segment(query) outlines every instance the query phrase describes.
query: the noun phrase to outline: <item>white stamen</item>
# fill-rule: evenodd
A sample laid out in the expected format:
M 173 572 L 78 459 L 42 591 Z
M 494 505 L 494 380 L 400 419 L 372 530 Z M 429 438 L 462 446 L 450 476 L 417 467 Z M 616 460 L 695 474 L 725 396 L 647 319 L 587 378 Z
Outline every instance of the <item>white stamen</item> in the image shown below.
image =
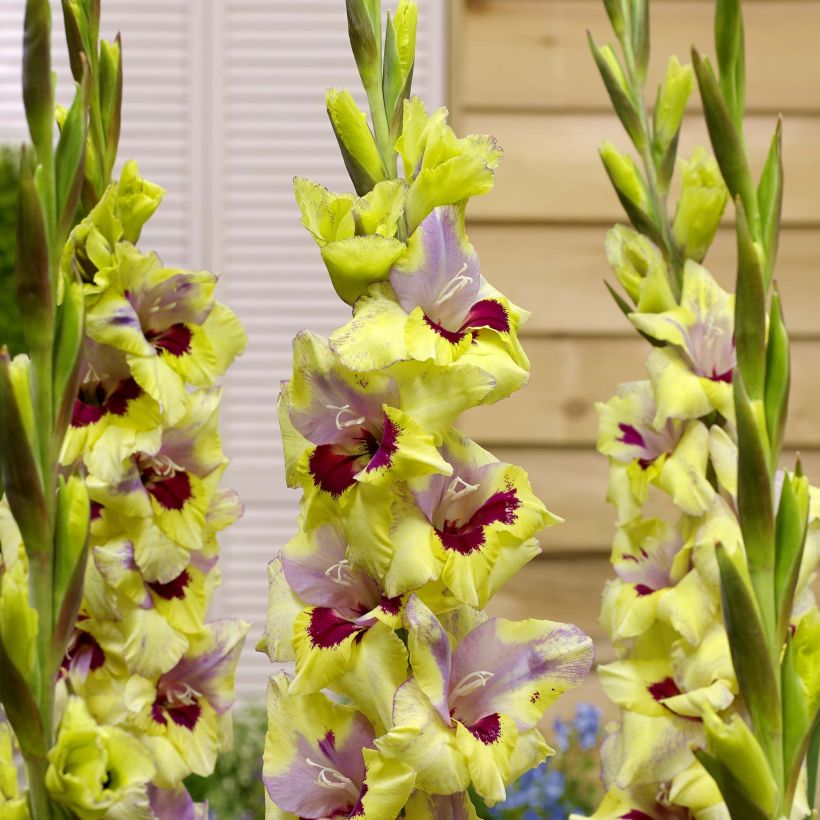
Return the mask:
M 439 306 L 457 294 L 465 287 L 472 282 L 472 277 L 463 274 L 468 268 L 468 263 L 464 263 L 458 274 L 443 287 L 434 303 L 435 306 Z
M 316 778 L 316 784 L 323 788 L 330 789 L 340 789 L 349 793 L 354 799 L 358 799 L 359 795 L 359 791 L 355 786 L 352 781 L 337 770 L 313 761 L 309 758 L 305 758 L 305 762 L 310 766 L 320 770 Z
M 356 417 L 343 422 L 341 420 L 342 416 L 345 414 L 353 415 L 353 411 L 350 409 L 350 405 L 338 406 L 329 404 L 325 405 L 327 409 L 337 411 L 335 422 L 337 429 L 342 430 L 354 426 L 362 425 L 366 420 L 365 416 Z
M 164 478 L 170 478 L 174 476 L 177 471 L 183 471 L 182 467 L 178 465 L 166 454 L 159 454 L 145 459 L 155 473 Z
M 350 569 L 349 571 L 350 562 L 348 559 L 344 559 L 329 567 L 324 574 L 334 582 L 343 586 L 352 587 L 352 582 L 350 579 Z
M 464 696 L 472 692 L 485 686 L 495 673 L 484 671 L 477 671 L 469 674 L 462 679 L 450 694 L 451 701 L 456 698 Z
M 449 502 L 458 500 L 474 492 L 479 489 L 479 485 L 471 485 L 459 476 L 453 479 L 445 492 L 444 497 L 445 502 Z
M 187 683 L 183 682 L 179 682 L 168 688 L 165 693 L 165 700 L 170 705 L 176 704 L 187 705 L 191 705 L 195 703 L 197 698 L 201 697 L 201 694 Z

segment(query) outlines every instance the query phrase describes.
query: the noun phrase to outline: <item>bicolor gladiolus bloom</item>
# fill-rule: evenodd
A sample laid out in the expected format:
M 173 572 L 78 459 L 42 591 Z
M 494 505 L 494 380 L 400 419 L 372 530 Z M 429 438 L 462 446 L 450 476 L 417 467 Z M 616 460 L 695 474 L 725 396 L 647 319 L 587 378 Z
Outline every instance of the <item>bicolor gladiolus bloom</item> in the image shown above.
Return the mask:
M 154 680 L 136 674 L 126 685 L 125 700 L 129 715 L 126 722 L 143 733 L 143 741 L 157 762 L 158 771 L 154 783 L 163 788 L 170 788 L 192 772 L 205 776 L 213 770 L 218 747 L 220 717 L 228 711 L 234 702 L 234 679 L 242 643 L 250 625 L 241 621 L 225 620 L 208 623 L 198 636 L 192 637 L 189 648 L 175 666 Z
M 640 504 L 645 503 L 649 485 L 654 484 L 670 495 L 676 504 L 692 516 L 702 514 L 712 502 L 715 492 L 706 477 L 709 433 L 704 424 L 698 421 L 683 422 L 668 419 L 659 430 L 655 424 L 657 409 L 651 383 L 644 381 L 621 384 L 610 402 L 596 404 L 599 418 L 598 450 L 626 467 L 626 478 L 631 496 Z
M 488 403 L 507 396 L 527 382 L 529 363 L 517 339 L 517 331 L 526 316 L 487 283 L 480 273 L 478 257 L 468 239 L 464 227 L 464 206 L 439 208 L 428 216 L 410 240 L 406 254 L 402 256 L 390 274 L 389 283 L 375 284 L 354 303 L 354 319 L 331 336 L 331 345 L 346 366 L 358 370 L 381 369 L 399 360 L 412 359 L 446 365 L 456 362 L 473 364 L 483 368 L 496 379 L 496 387 L 483 401 Z
M 156 256 L 143 254 L 130 244 L 120 243 L 116 249 L 117 262 L 116 281 L 88 305 L 86 322 L 88 335 L 97 343 L 107 345 L 123 352 L 136 382 L 159 403 L 169 423 L 175 423 L 185 412 L 185 383 L 200 387 L 210 386 L 245 348 L 246 337 L 235 314 L 223 305 L 214 301 L 216 275 L 206 272 L 194 272 L 163 268 Z
M 109 524 L 108 538 L 120 535 L 133 542 L 135 562 L 147 580 L 165 584 L 179 576 L 189 563 L 191 552 L 202 548 L 205 539 L 207 511 L 215 497 L 219 480 L 227 462 L 222 452 L 217 429 L 220 390 L 212 388 L 186 393 L 185 412 L 176 425 L 163 428 L 161 443 L 154 451 L 135 453 L 120 465 L 118 474 L 90 475 L 87 482 L 92 500 L 103 507 L 103 526 L 92 528 L 92 536 Z
M 657 405 L 654 426 L 661 427 L 669 418 L 684 419 L 699 419 L 716 410 L 732 422 L 734 418 L 732 375 L 737 363 L 734 334 L 734 296 L 727 294 L 704 267 L 690 260 L 684 268 L 683 290 L 679 306 L 659 313 L 634 313 L 629 316 L 637 328 L 647 335 L 667 344 L 652 351 L 647 362 Z
M 294 342 L 296 365 L 293 379 L 283 386 L 283 414 L 302 444 L 295 444 L 289 459 L 290 468 L 314 494 L 321 492 L 332 498 L 348 500 L 347 493 L 359 483 L 383 484 L 437 472 L 448 473 L 450 469 L 437 450 L 437 445 L 456 416 L 489 389 L 489 379 L 481 370 L 468 371 L 459 394 L 443 393 L 447 373 L 431 372 L 422 380 L 421 364 L 401 363 L 387 370 L 362 373 L 350 370 L 341 364 L 324 338 L 303 331 Z
M 284 672 L 271 677 L 268 689 L 268 729 L 264 754 L 263 781 L 268 794 L 280 811 L 274 810 L 273 817 L 285 817 L 283 811 L 307 820 L 331 818 L 363 818 L 367 820 L 392 820 L 397 817 L 414 787 L 415 775 L 413 768 L 402 761 L 384 757 L 374 747 L 374 732 L 368 720 L 353 708 L 334 703 L 321 693 L 302 695 L 289 694 L 290 680 Z
M 460 602 L 481 607 L 509 578 L 540 551 L 534 536 L 545 527 L 559 522 L 534 495 L 526 473 L 520 468 L 496 460 L 485 450 L 461 434 L 452 432 L 440 452 L 449 468 L 448 473 L 410 480 L 408 492 L 397 494 L 391 507 L 382 508 L 392 518 L 380 534 L 381 516 L 370 519 L 374 537 L 351 541 L 350 553 L 355 562 L 368 567 L 385 579 L 387 594 L 392 596 L 407 593 L 439 578 Z M 381 534 L 379 548 L 373 548 L 374 539 Z
M 506 782 L 544 761 L 550 750 L 534 727 L 545 710 L 561 693 L 581 683 L 589 671 L 593 656 L 591 640 L 574 626 L 534 620 L 520 622 L 492 619 L 480 624 L 464 636 L 455 648 L 438 618 L 415 596 L 410 597 L 405 611 L 412 676 L 396 693 L 393 712 L 394 728 L 375 743 L 382 752 L 410 763 L 417 772 L 418 788 L 432 794 L 451 794 L 465 790 L 470 781 L 484 798 L 493 803 L 504 799 Z

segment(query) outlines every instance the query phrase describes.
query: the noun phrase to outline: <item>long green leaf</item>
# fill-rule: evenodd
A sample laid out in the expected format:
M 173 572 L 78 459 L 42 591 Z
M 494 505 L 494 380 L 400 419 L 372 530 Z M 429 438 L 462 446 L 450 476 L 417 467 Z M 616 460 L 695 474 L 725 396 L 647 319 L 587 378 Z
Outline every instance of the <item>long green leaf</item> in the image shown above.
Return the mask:
M 23 97 L 28 125 L 39 159 L 43 161 L 50 156 L 54 124 L 54 106 L 51 71 L 50 39 L 51 31 L 51 12 L 48 0 L 27 0 L 25 13 L 23 55 Z
M 742 200 L 750 225 L 752 236 L 757 237 L 759 233 L 759 217 L 757 205 L 756 192 L 741 135 L 733 121 L 731 113 L 723 97 L 712 67 L 708 60 L 702 57 L 694 48 L 692 52 L 693 63 L 704 107 L 704 113 L 713 149 L 721 170 L 722 175 L 733 198 Z
M 734 390 L 738 440 L 738 510 L 751 579 L 760 608 L 766 633 L 770 641 L 774 642 L 774 522 L 772 481 L 770 476 L 768 455 L 761 439 L 761 431 L 757 416 L 745 388 L 741 374 L 735 370 Z
M 717 0 L 715 23 L 715 38 L 721 90 L 736 127 L 741 130 L 745 108 L 745 57 L 744 30 L 741 4 L 741 0 Z
M 741 692 L 748 709 L 755 734 L 775 775 L 782 768 L 781 745 L 781 716 L 778 694 L 779 688 L 759 611 L 749 588 L 723 546 L 718 546 L 717 555 L 721 579 L 721 594 L 724 617 L 734 666 Z
M 736 203 L 737 209 L 737 223 L 736 230 L 738 263 L 735 314 L 735 331 L 738 366 L 750 398 L 760 401 L 764 395 L 766 356 L 766 318 L 763 270 L 761 257 L 750 233 L 745 208 L 739 198 Z
M 782 305 L 776 285 L 772 295 L 766 360 L 765 409 L 767 431 L 770 447 L 770 460 L 773 470 L 778 465 L 788 413 L 791 377 L 790 346 L 782 311 Z
M 738 782 L 734 776 L 720 760 L 702 749 L 695 749 L 695 756 L 715 781 L 727 806 L 731 817 L 744 820 L 770 820 L 769 815 L 753 801 L 748 796 L 745 789 Z
M 770 285 L 778 252 L 783 193 L 782 130 L 782 117 L 778 121 L 758 187 L 757 196 L 761 217 L 761 240 L 765 250 L 764 283 L 766 287 Z

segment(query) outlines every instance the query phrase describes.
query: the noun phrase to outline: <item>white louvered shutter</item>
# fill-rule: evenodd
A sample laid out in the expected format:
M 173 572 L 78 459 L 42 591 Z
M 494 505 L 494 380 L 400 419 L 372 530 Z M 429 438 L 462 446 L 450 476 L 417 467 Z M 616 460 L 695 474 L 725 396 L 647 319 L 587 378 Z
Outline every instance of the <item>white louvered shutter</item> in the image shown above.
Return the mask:
M 121 160 L 136 158 L 145 177 L 169 190 L 165 203 L 146 230 L 140 246 L 157 250 L 168 265 L 211 269 L 222 273 L 219 298 L 238 312 L 251 338 L 248 349 L 224 381 L 223 446 L 232 461 L 224 482 L 240 491 L 246 510 L 244 518 L 221 536 L 223 583 L 214 606 L 215 617 L 238 616 L 254 623 L 240 666 L 237 689 L 243 698 L 262 698 L 270 664 L 253 649 L 263 627 L 267 606 L 266 564 L 295 532 L 298 494 L 285 486 L 276 410 L 279 382 L 291 375 L 291 339 L 303 327 L 325 334 L 344 322 L 350 310 L 336 298 L 313 240 L 302 226 L 291 192 L 294 175 L 306 176 L 335 191 L 351 188 L 324 109 L 324 92 L 329 86 L 349 87 L 361 105 L 365 105 L 348 42 L 343 0 L 103 0 L 103 35 L 123 34 L 125 89 Z M 20 95 L 21 0 L 0 0 L 0 142 L 20 142 L 26 133 Z M 443 103 L 445 0 L 418 0 L 420 24 L 414 89 L 432 108 Z M 71 95 L 70 79 L 62 53 L 60 3 L 55 1 L 55 66 L 61 74 L 61 102 Z

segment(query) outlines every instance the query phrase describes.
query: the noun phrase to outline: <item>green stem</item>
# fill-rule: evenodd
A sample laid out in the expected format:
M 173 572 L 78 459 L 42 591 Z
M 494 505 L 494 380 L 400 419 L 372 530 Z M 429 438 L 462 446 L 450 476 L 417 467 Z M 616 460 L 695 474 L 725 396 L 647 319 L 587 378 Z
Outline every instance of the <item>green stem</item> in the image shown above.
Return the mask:
M 374 128 L 374 133 L 377 146 L 388 179 L 397 179 L 397 158 L 395 148 L 390 136 L 390 130 L 384 105 L 383 93 L 380 85 L 370 85 L 366 90 L 369 105 Z
M 665 254 L 672 274 L 670 283 L 676 299 L 680 298 L 682 286 L 682 262 L 679 250 L 675 241 L 668 213 L 667 196 L 660 188 L 656 164 L 652 152 L 652 135 L 645 100 L 643 83 L 639 79 L 629 34 L 625 32 L 619 37 L 624 57 L 627 79 L 633 103 L 638 114 L 642 138 L 639 144 L 635 143 L 635 148 L 639 152 L 646 176 L 647 190 L 654 221 L 663 242 Z
M 33 756 L 26 756 L 25 760 L 29 799 L 30 812 L 33 820 L 52 820 L 53 816 L 52 805 L 45 783 L 45 777 L 48 766 L 48 762 L 45 757 Z

